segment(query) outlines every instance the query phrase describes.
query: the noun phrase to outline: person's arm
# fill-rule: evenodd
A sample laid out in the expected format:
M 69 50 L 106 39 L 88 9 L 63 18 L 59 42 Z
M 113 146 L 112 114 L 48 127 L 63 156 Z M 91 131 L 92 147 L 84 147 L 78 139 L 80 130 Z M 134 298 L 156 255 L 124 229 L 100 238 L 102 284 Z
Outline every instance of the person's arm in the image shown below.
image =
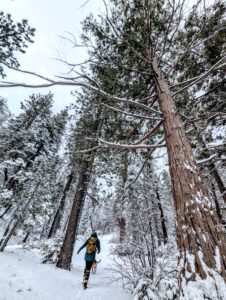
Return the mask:
M 98 238 L 97 240 L 97 244 L 96 242 L 97 248 L 97 253 L 100 253 L 101 247 L 100 246 L 100 242 Z
M 85 248 L 88 243 L 88 240 L 86 240 L 86 241 L 79 249 L 77 253 L 78 255 L 80 251 L 84 248 Z

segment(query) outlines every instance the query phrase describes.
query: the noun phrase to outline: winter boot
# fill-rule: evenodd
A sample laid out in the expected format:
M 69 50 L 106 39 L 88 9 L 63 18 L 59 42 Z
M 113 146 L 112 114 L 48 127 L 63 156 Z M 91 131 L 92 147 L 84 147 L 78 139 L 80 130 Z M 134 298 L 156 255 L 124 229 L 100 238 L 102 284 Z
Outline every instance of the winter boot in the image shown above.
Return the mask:
M 87 289 L 87 282 L 84 282 L 83 285 L 84 289 Z

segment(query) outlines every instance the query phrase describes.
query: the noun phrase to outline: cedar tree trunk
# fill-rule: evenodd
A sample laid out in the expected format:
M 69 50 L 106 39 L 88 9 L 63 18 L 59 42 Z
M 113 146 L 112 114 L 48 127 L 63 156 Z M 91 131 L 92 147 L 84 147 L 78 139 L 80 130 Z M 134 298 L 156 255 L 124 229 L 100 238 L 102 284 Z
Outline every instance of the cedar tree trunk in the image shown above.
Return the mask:
M 195 160 L 180 117 L 177 112 L 168 84 L 160 68 L 155 56 L 152 61 L 152 66 L 155 76 L 156 87 L 161 111 L 163 115 L 165 136 L 169 162 L 169 166 L 176 212 L 177 226 L 177 240 L 180 253 L 180 287 L 182 291 L 189 281 L 195 281 L 198 274 L 202 279 L 206 279 L 208 275 L 213 276 L 218 272 L 226 283 L 226 243 L 223 229 L 215 210 L 211 203 L 203 178 L 199 170 Z M 219 253 L 219 262 L 217 265 L 216 258 Z

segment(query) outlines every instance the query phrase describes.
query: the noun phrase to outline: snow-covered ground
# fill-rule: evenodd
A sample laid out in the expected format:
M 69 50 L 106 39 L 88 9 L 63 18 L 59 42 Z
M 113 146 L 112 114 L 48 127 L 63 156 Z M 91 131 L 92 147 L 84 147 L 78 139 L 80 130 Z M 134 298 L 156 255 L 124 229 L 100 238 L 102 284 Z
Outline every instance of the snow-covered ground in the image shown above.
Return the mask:
M 113 274 L 107 268 L 112 264 L 112 258 L 110 254 L 110 245 L 111 236 L 100 236 L 101 246 L 102 250 L 98 258 L 102 260 L 98 265 L 98 269 L 95 275 L 91 274 L 87 290 L 83 290 L 82 281 L 84 266 L 84 249 L 78 255 L 74 255 L 73 260 L 73 267 L 71 272 L 59 269 L 51 265 L 41 264 L 38 256 L 35 252 L 26 250 L 16 246 L 10 246 L 6 248 L 5 252 L 0 253 L 0 300 L 81 300 L 85 299 L 94 300 L 132 300 L 132 295 L 124 291 L 118 283 L 112 282 Z M 75 254 L 82 243 L 76 243 Z

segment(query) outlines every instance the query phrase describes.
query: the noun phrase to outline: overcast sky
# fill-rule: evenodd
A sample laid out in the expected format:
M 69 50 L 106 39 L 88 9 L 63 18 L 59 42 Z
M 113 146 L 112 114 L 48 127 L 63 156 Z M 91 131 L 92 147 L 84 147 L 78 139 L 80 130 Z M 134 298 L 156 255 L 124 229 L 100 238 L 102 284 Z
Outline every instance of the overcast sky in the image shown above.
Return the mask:
M 62 75 L 66 70 L 65 66 L 52 58 L 59 58 L 59 54 L 65 59 L 71 62 L 75 63 L 83 61 L 86 56 L 86 51 L 82 48 L 72 48 L 72 45 L 58 36 L 63 36 L 68 37 L 68 33 L 73 33 L 78 40 L 81 33 L 81 21 L 92 12 L 95 16 L 104 11 L 102 0 L 0 0 L 1 10 L 6 13 L 10 13 L 14 21 L 18 22 L 22 19 L 28 19 L 30 26 L 36 28 L 36 33 L 34 39 L 34 44 L 30 44 L 26 54 L 17 56 L 21 65 L 21 69 L 34 71 L 35 72 L 52 78 L 56 75 Z M 54 111 L 58 111 L 76 99 L 70 95 L 72 87 L 56 87 L 49 89 L 0 88 L 0 96 L 7 98 L 9 108 L 15 115 L 20 111 L 20 102 L 28 98 L 28 96 L 34 93 L 46 93 L 51 90 L 54 95 Z M 36 78 L 31 79 L 29 75 L 25 77 L 20 73 L 12 72 L 7 72 L 7 78 L 5 79 L 9 81 L 38 83 Z M 191 0 L 186 3 L 190 6 L 196 1 Z M 208 4 L 216 0 L 206 0 Z
M 59 57 L 59 54 L 70 62 L 79 62 L 84 60 L 86 56 L 85 49 L 79 48 L 72 48 L 72 45 L 58 36 L 63 36 L 67 37 L 69 32 L 75 35 L 78 40 L 81 33 L 81 26 L 80 22 L 91 12 L 95 15 L 100 14 L 102 1 L 100 0 L 68 0 L 0 0 L 1 6 L 1 10 L 5 13 L 10 13 L 14 21 L 18 22 L 24 19 L 28 20 L 30 26 L 36 28 L 36 33 L 34 39 L 34 44 L 30 44 L 25 54 L 20 54 L 18 58 L 22 69 L 34 71 L 43 75 L 50 77 L 64 73 L 66 70 L 62 64 L 52 59 Z M 71 87 L 55 87 L 50 89 L 36 89 L 14 88 L 0 89 L 0 96 L 7 98 L 10 110 L 15 114 L 19 113 L 20 109 L 20 102 L 28 98 L 28 96 L 34 93 L 45 93 L 51 90 L 54 95 L 54 111 L 58 111 L 76 99 L 70 95 Z M 28 76 L 24 77 L 21 73 L 7 72 L 7 81 L 28 82 L 37 82 L 37 79 L 32 79 Z

